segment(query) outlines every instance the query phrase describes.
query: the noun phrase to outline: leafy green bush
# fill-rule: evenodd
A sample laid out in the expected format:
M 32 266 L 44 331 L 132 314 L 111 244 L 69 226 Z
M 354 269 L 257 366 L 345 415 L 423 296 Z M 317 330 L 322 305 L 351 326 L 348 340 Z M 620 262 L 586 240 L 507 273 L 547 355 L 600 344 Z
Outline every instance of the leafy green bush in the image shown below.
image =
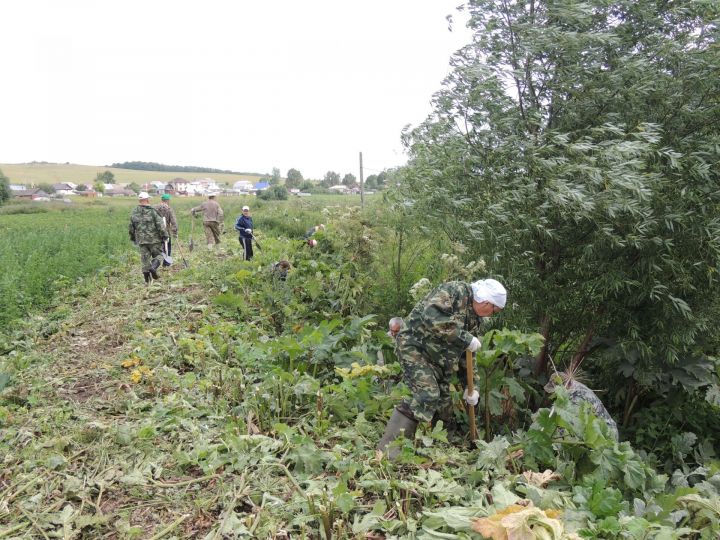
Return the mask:
M 262 200 L 287 200 L 289 195 L 287 188 L 281 185 L 275 185 L 261 191 L 257 195 L 258 198 Z

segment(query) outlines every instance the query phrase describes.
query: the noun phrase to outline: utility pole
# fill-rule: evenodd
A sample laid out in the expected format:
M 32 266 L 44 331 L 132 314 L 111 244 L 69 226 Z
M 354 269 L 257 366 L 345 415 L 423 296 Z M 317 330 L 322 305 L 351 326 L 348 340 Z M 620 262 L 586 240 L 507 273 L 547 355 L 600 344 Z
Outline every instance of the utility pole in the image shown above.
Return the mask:
M 359 176 L 360 186 L 361 204 L 361 208 L 364 209 L 364 187 L 363 172 L 363 168 L 362 151 L 359 154 Z

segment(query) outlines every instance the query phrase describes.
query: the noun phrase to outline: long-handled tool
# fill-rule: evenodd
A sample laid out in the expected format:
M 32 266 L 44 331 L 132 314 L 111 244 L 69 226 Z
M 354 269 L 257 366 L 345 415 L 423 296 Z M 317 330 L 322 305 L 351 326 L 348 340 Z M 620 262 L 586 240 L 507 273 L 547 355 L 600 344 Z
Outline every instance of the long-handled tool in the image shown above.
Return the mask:
M 473 353 L 467 349 L 466 354 L 466 365 L 467 387 L 467 394 L 472 395 L 474 391 Z M 467 404 L 469 419 L 471 440 L 474 442 L 478 437 L 474 406 Z
M 178 252 L 179 252 L 185 268 L 189 268 L 189 264 L 187 260 L 185 258 L 182 251 L 181 246 L 181 242 L 180 244 L 179 238 L 176 238 L 176 244 L 178 248 Z
M 192 214 L 191 221 L 191 229 L 189 242 L 188 247 L 189 252 L 192 252 L 194 248 L 193 234 L 194 232 L 194 220 L 195 216 L 193 215 Z
M 258 250 L 262 251 L 262 249 L 260 245 L 255 236 L 251 233 L 251 237 L 253 241 L 254 240 L 256 245 L 258 249 Z
M 169 242 L 170 241 L 166 240 L 163 242 L 164 250 L 162 255 L 163 255 L 164 262 L 168 265 L 172 265 L 173 261 L 173 259 L 168 253 L 168 246 Z

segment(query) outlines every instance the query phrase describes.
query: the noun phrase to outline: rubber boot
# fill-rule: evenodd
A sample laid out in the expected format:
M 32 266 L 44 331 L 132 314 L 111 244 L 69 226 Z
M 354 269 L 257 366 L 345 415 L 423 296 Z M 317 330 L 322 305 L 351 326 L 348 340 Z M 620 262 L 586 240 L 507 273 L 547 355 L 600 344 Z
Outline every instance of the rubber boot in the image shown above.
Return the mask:
M 144 279 L 146 284 L 150 284 L 151 280 L 151 276 L 150 272 L 143 272 Z
M 160 265 L 160 261 L 158 259 L 154 259 L 156 260 L 153 260 L 149 271 L 153 279 L 157 280 L 159 279 L 159 275 L 157 273 L 157 269 L 158 269 Z
M 396 446 L 388 447 L 394 440 L 401 436 L 414 440 L 416 429 L 418 425 L 418 421 L 410 418 L 396 408 L 393 413 L 385 429 L 384 433 L 377 446 L 377 450 L 381 451 L 386 454 L 389 460 L 393 460 L 398 456 L 400 449 Z

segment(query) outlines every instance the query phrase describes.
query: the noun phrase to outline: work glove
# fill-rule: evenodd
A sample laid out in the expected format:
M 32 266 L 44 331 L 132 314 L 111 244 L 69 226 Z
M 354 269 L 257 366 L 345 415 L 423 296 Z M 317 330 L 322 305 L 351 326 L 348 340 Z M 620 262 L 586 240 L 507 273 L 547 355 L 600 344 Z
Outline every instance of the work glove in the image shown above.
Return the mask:
M 477 351 L 480 347 L 481 343 L 477 337 L 472 337 L 472 339 L 466 350 L 467 350 L 473 353 Z
M 245 231 L 246 233 L 251 234 L 252 234 L 252 229 L 246 228 Z
M 477 405 L 479 398 L 479 394 L 477 390 L 473 390 L 472 394 L 468 395 L 467 389 L 466 388 L 463 394 L 463 397 L 465 401 L 469 406 L 473 407 Z

